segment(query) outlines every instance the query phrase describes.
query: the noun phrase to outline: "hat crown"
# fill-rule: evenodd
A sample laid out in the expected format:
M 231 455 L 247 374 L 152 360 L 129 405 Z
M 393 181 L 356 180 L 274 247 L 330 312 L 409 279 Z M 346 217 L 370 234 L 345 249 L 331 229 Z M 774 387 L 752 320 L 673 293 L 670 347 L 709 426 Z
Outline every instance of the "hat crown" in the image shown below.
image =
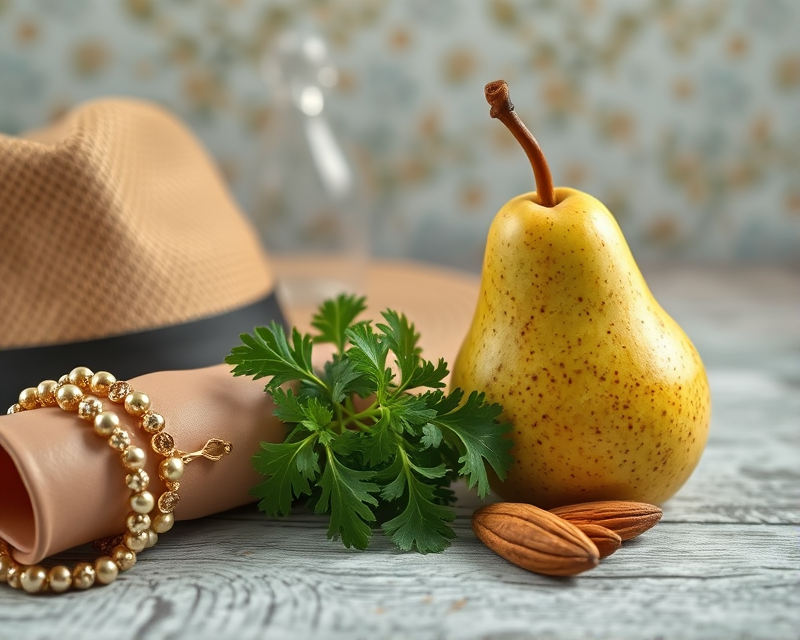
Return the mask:
M 17 138 L 0 135 L 0 226 L 0 348 L 36 346 L 93 339 L 173 325 L 229 311 L 265 297 L 275 284 L 258 237 L 231 197 L 208 154 L 183 125 L 163 109 L 143 101 L 108 98 L 84 104 L 53 125 Z

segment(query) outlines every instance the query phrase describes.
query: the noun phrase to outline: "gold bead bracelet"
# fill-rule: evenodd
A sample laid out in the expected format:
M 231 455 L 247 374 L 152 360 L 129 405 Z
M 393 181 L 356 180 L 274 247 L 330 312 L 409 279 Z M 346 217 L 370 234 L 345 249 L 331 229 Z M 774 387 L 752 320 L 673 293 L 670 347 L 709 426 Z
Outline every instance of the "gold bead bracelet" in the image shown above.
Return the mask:
M 179 482 L 187 463 L 199 457 L 217 461 L 232 451 L 232 443 L 216 438 L 209 439 L 201 450 L 188 453 L 176 449 L 173 436 L 164 430 L 165 418 L 152 410 L 150 398 L 146 394 L 134 390 L 128 381 L 119 381 L 110 373 L 103 371 L 96 373 L 85 367 L 77 367 L 57 381 L 46 380 L 34 388 L 27 388 L 20 393 L 19 402 L 8 409 L 9 414 L 43 407 L 58 406 L 67 411 L 77 411 L 80 418 L 93 422 L 96 434 L 109 437 L 109 445 L 121 451 L 122 465 L 131 472 L 126 476 L 126 483 L 133 493 L 131 500 L 132 510 L 127 517 L 127 531 L 122 535 L 98 541 L 94 545 L 110 554 L 100 558 L 92 565 L 81 563 L 71 573 L 67 567 L 59 566 L 46 573 L 41 566 L 20 566 L 13 560 L 6 544 L 0 539 L 0 580 L 32 593 L 47 590 L 62 592 L 71 587 L 86 589 L 94 583 L 107 584 L 116 580 L 116 570 L 127 570 L 135 564 L 137 553 L 156 544 L 159 534 L 169 531 L 174 524 L 173 511 L 179 501 Z M 150 480 L 144 469 L 146 454 L 140 447 L 131 446 L 129 434 L 121 428 L 118 416 L 110 411 L 103 411 L 102 401 L 95 396 L 106 397 L 113 403 L 122 403 L 127 413 L 140 419 L 139 426 L 151 436 L 151 448 L 164 458 L 159 465 L 159 476 L 166 488 L 157 501 L 159 514 L 151 519 L 149 515 L 155 504 L 153 496 L 146 490 Z
M 92 423 L 96 434 L 105 438 L 112 449 L 119 451 L 122 465 L 127 472 L 126 483 L 131 492 L 129 500 L 131 510 L 127 518 L 127 530 L 118 544 L 92 563 L 80 562 L 72 570 L 60 564 L 48 570 L 39 565 L 23 565 L 13 560 L 8 544 L 0 539 L 0 582 L 7 582 L 10 586 L 31 593 L 50 592 L 61 593 L 73 588 L 83 590 L 97 584 L 109 584 L 116 580 L 119 572 L 130 569 L 136 563 L 136 553 L 156 543 L 158 536 L 150 531 L 150 514 L 156 502 L 147 488 L 148 478 L 143 468 L 146 462 L 146 451 L 130 443 L 130 435 L 122 426 L 117 413 L 103 410 L 102 402 L 96 397 L 85 393 L 91 390 L 91 382 L 95 374 L 84 367 L 78 367 L 58 381 L 45 380 L 35 388 L 27 388 L 20 393 L 19 402 L 8 409 L 8 413 L 58 406 L 65 411 L 76 412 L 80 418 Z

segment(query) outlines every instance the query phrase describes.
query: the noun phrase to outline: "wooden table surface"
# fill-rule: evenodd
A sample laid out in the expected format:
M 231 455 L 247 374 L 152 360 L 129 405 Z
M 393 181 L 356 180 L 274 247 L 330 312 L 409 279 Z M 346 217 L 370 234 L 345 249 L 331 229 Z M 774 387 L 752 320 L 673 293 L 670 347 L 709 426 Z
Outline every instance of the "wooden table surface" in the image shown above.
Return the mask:
M 708 445 L 698 469 L 677 496 L 665 504 L 662 523 L 604 560 L 597 569 L 571 579 L 548 578 L 518 569 L 489 551 L 472 535 L 469 516 L 479 502 L 463 490 L 455 526 L 458 537 L 446 552 L 428 556 L 398 552 L 379 534 L 368 552 L 349 551 L 325 539 L 326 522 L 302 511 L 285 520 L 265 518 L 252 506 L 179 525 L 111 587 L 53 597 L 31 597 L 4 587 L 0 593 L 0 640 L 57 637 L 61 640 L 195 638 L 368 640 L 678 638 L 779 640 L 800 637 L 800 272 L 774 269 L 702 269 L 682 267 L 644 271 L 657 298 L 691 336 L 707 365 L 713 396 L 713 421 Z

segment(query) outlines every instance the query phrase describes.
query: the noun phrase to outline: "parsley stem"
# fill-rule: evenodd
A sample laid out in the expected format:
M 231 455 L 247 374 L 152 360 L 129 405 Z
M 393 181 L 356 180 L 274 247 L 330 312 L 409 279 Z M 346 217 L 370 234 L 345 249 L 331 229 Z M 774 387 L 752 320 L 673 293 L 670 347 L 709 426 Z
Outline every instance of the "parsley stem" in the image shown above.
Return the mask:
M 352 420 L 348 422 L 356 427 L 361 431 L 367 432 L 371 431 L 371 426 L 357 420 Z
M 343 433 L 345 426 L 342 413 L 342 405 L 338 403 L 334 403 L 334 410 L 336 414 L 336 422 L 339 426 L 339 434 Z
M 398 453 L 402 458 L 404 475 L 406 476 L 409 492 L 410 494 L 413 481 L 416 479 L 413 475 L 411 462 L 403 442 L 398 444 Z
M 355 408 L 354 404 L 351 397 L 346 397 L 344 404 L 335 403 L 335 410 L 337 415 L 337 419 L 343 430 L 352 427 L 356 427 L 359 431 L 370 432 L 372 426 L 379 418 L 382 414 L 383 410 L 378 401 L 373 402 L 369 407 L 359 412 Z
M 349 421 L 363 431 L 369 432 L 372 430 L 372 426 L 378 422 L 388 410 L 387 408 L 382 406 L 376 401 L 367 409 L 359 413 L 349 416 Z M 363 419 L 368 418 L 371 424 L 367 424 Z
M 324 389 L 330 394 L 331 390 L 331 387 L 318 377 L 316 375 L 312 374 L 311 373 L 311 378 L 312 376 L 314 382 Z
M 371 404 L 368 408 L 360 412 L 354 413 L 345 407 L 345 411 L 347 411 L 349 420 L 356 421 L 366 418 L 377 419 L 382 413 L 383 409 L 377 401 Z

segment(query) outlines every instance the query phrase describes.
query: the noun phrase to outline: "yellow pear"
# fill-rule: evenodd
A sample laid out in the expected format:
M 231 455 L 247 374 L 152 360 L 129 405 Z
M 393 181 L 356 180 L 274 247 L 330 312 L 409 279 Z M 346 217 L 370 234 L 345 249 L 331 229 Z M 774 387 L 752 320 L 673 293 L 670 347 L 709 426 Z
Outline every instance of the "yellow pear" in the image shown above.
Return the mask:
M 660 503 L 671 497 L 686 481 L 698 463 L 706 441 L 710 417 L 710 396 L 706 374 L 698 353 L 684 332 L 654 299 L 612 214 L 596 198 L 569 188 L 554 188 L 539 145 L 514 113 L 505 81 L 496 81 L 485 87 L 492 115 L 506 124 L 526 151 L 533 165 L 538 191 L 518 196 L 503 206 L 492 223 L 485 252 L 479 298 L 473 321 L 454 365 L 451 384 L 467 391 L 484 390 L 488 399 L 504 406 L 503 419 L 512 424 L 514 462 L 504 483 L 494 478 L 494 490 L 506 500 L 531 503 L 546 508 L 586 501 L 616 499 Z

